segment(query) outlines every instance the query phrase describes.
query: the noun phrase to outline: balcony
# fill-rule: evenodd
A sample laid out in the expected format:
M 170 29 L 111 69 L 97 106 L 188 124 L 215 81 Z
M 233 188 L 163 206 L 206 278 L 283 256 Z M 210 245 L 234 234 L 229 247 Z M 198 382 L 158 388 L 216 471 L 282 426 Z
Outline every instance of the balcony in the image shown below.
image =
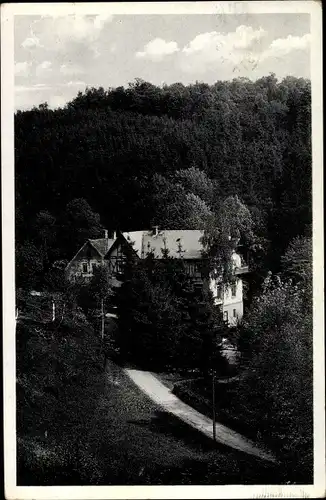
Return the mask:
M 241 275 L 249 273 L 249 266 L 247 265 L 243 265 L 240 267 L 236 267 L 234 271 L 235 275 Z
M 190 276 L 192 282 L 195 286 L 197 285 L 201 285 L 202 287 L 203 283 L 203 277 L 198 272 L 198 274 Z

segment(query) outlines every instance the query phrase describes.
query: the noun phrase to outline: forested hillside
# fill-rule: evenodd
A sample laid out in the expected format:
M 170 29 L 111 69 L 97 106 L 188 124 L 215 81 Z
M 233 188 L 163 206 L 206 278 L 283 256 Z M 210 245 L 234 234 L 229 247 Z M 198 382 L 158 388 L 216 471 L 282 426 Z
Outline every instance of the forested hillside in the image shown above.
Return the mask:
M 117 484 L 122 476 L 126 484 L 149 484 L 162 471 L 162 480 L 196 485 L 199 481 L 185 469 L 168 480 L 160 459 L 142 478 L 144 465 L 152 461 L 148 450 L 161 450 L 151 408 L 129 388 L 126 377 L 120 376 L 121 383 L 111 384 L 102 368 L 103 354 L 148 370 L 158 369 L 193 377 L 177 386 L 177 396 L 203 413 L 213 406 L 219 420 L 247 435 L 272 450 L 279 461 L 277 474 L 268 468 L 269 479 L 305 484 L 312 482 L 313 461 L 312 362 L 312 218 L 311 125 L 310 81 L 289 77 L 280 82 L 272 75 L 253 82 L 244 78 L 208 84 L 156 86 L 137 79 L 126 88 L 85 90 L 62 109 L 50 110 L 46 103 L 15 115 L 16 259 L 17 312 L 18 474 L 20 484 L 49 484 Z M 179 260 L 166 259 L 162 267 L 149 256 L 143 261 L 126 260 L 121 288 L 113 289 L 107 269 L 97 270 L 89 284 L 69 283 L 64 278 L 64 268 L 87 238 L 104 237 L 104 229 L 127 231 L 149 229 L 153 224 L 165 229 L 204 229 L 205 263 L 229 283 L 233 236 L 240 239 L 251 256 L 247 302 L 243 321 L 231 332 L 241 355 L 235 382 L 212 387 L 211 373 L 224 377 L 231 373 L 221 353 L 220 340 L 228 329 L 209 292 L 195 289 Z M 263 482 L 264 471 L 252 472 L 246 456 L 244 470 L 240 459 L 226 458 L 218 447 L 201 478 L 216 484 Z M 172 450 L 172 469 L 181 459 L 165 436 L 171 431 L 160 422 L 160 436 L 164 437 L 162 450 Z M 115 306 L 117 321 L 110 326 L 104 316 L 104 305 Z M 132 464 L 126 478 L 125 458 Z M 36 301 L 49 301 L 48 311 Z M 81 421 L 79 405 L 86 406 Z M 56 318 L 50 319 L 56 300 Z M 69 445 L 65 454 L 63 442 Z
M 16 230 L 18 258 L 22 269 L 33 254 L 33 265 L 37 267 L 37 254 L 43 259 L 38 270 L 58 259 L 70 259 L 85 238 L 104 234 L 100 228 L 131 230 L 149 228 L 153 222 L 168 228 L 184 224 L 191 210 L 197 214 L 216 209 L 219 201 L 236 194 L 249 209 L 255 225 L 255 232 L 267 241 L 266 267 L 277 271 L 281 257 L 291 240 L 298 235 L 309 235 L 311 228 L 311 176 L 310 81 L 289 77 L 279 83 L 273 74 L 253 82 L 247 79 L 236 79 L 232 81 L 218 81 L 213 85 L 198 83 L 186 86 L 180 83 L 159 87 L 138 79 L 127 87 L 106 90 L 91 88 L 80 94 L 63 109 L 51 110 L 45 105 L 15 114 L 16 196 Z M 176 222 L 174 213 L 187 214 Z M 194 225 L 197 219 L 190 219 Z

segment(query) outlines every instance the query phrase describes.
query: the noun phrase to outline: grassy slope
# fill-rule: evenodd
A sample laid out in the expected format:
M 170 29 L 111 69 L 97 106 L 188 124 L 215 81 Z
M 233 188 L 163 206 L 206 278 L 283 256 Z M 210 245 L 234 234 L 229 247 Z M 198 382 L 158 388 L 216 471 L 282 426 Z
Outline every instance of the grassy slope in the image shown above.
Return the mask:
M 43 327 L 44 338 L 35 332 L 35 327 L 19 325 L 17 331 L 18 343 L 17 364 L 18 370 L 17 401 L 18 461 L 18 484 L 32 485 L 95 484 L 212 484 L 271 483 L 272 470 L 257 461 L 227 448 L 219 447 L 215 449 L 212 442 L 162 410 L 148 399 L 125 375 L 118 366 L 109 361 L 105 374 L 98 360 L 96 337 L 88 325 L 64 325 L 52 336 L 51 328 Z

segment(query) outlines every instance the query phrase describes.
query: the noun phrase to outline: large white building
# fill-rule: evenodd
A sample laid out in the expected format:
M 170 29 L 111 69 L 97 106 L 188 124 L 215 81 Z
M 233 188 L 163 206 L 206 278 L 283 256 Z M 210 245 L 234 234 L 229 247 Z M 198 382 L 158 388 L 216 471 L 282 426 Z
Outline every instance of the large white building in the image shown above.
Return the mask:
M 112 274 L 113 278 L 122 271 L 127 252 L 131 251 L 137 258 L 144 259 L 151 253 L 155 259 L 164 259 L 168 253 L 168 257 L 183 259 L 190 276 L 200 286 L 206 278 L 202 274 L 203 250 L 202 239 L 204 232 L 200 230 L 160 230 L 156 229 L 148 231 L 149 230 L 118 233 L 109 238 L 106 231 L 105 238 L 96 240 L 88 240 L 77 253 L 67 267 L 67 274 L 70 279 L 82 278 L 86 280 L 92 277 L 94 268 L 99 265 L 107 265 Z M 248 272 L 248 266 L 244 265 L 241 256 L 234 250 L 232 255 L 234 278 L 234 284 L 227 286 L 223 285 L 219 279 L 208 277 L 215 304 L 220 307 L 223 313 L 224 320 L 231 326 L 235 325 L 243 315 L 243 288 L 242 275 Z

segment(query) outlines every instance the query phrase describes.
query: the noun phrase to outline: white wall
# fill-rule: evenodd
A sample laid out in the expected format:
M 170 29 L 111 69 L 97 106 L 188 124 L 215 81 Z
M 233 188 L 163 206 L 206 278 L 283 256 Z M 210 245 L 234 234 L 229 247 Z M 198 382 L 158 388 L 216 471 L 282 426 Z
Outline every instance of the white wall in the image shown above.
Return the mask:
M 223 304 L 223 315 L 225 316 L 227 312 L 227 318 L 230 326 L 235 326 L 240 319 L 242 318 L 243 314 L 243 301 L 239 302 L 230 304 Z M 235 317 L 234 315 L 235 312 Z
M 243 315 L 243 283 L 241 278 L 237 278 L 235 285 L 235 296 L 232 296 L 232 286 L 224 287 L 221 299 L 217 298 L 218 284 L 219 284 L 217 280 L 213 279 L 210 280 L 210 288 L 212 292 L 214 299 L 215 305 L 221 305 L 222 307 L 223 315 L 226 320 L 226 314 L 230 325 L 235 325 L 239 319 L 241 319 Z M 234 309 L 236 315 L 234 317 Z
M 235 252 L 233 252 L 231 257 L 234 269 L 235 268 L 240 268 L 242 266 L 241 259 L 240 255 Z

